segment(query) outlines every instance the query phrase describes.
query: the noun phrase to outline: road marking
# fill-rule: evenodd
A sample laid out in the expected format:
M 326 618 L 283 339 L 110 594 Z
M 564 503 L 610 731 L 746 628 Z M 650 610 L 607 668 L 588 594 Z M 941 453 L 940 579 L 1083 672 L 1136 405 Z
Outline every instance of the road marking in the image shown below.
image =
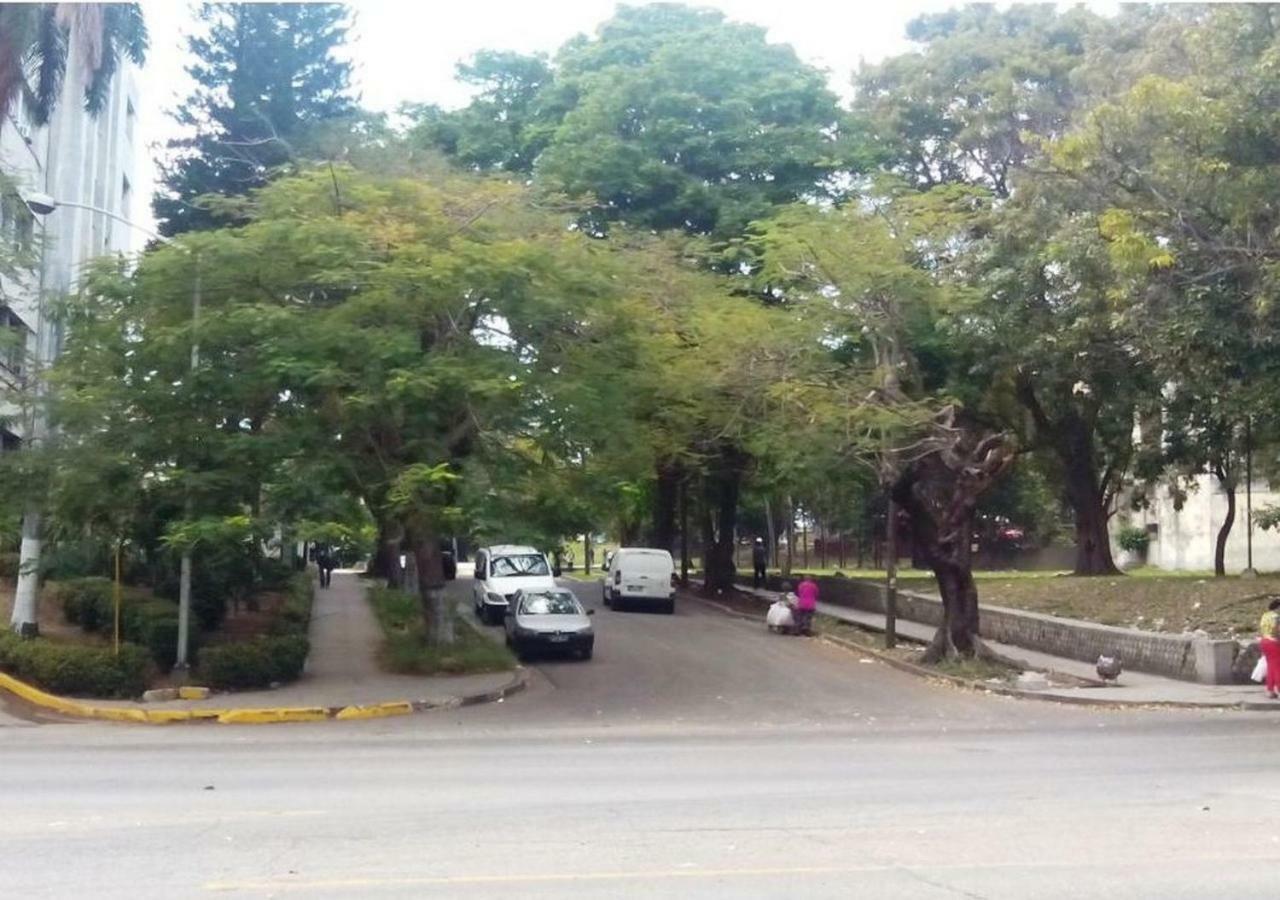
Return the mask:
M 204 890 L 214 892 L 265 892 L 372 889 L 379 888 L 456 886 L 461 887 L 482 885 L 580 883 L 623 881 L 814 876 L 896 872 L 918 880 L 920 868 L 931 873 L 1018 869 L 1072 869 L 1088 865 L 1079 861 L 1046 861 L 979 862 L 948 864 L 923 863 L 916 865 L 890 863 L 856 865 L 702 869 L 691 867 L 645 871 L 582 872 L 513 875 L 509 874 L 310 879 L 273 879 L 208 882 L 203 885 Z M 1255 857 L 1220 854 L 1184 855 L 1178 857 L 1179 863 L 1204 862 L 1232 864 L 1256 861 Z M 1122 864 L 1114 859 L 1100 863 L 1103 867 Z M 1139 864 L 1157 865 L 1152 861 L 1144 858 Z
M 676 869 L 645 871 L 625 871 L 586 873 L 557 873 L 512 875 L 508 874 L 369 878 L 349 878 L 302 880 L 254 880 L 205 883 L 204 889 L 217 892 L 346 889 L 389 887 L 457 886 L 499 884 L 625 881 L 656 879 L 672 879 L 846 874 L 896 868 L 891 866 L 816 866 L 812 867 L 784 867 L 717 869 Z

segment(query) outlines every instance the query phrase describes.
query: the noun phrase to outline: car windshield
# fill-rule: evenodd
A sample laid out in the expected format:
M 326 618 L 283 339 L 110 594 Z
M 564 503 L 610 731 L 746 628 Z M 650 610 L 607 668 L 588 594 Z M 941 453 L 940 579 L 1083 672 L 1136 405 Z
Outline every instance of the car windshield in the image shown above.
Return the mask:
M 524 554 L 520 555 L 497 556 L 492 560 L 491 571 L 492 577 L 543 576 L 550 574 L 547 563 L 544 556 L 540 554 Z
M 578 602 L 572 594 L 567 592 L 547 592 L 527 595 L 521 602 L 519 612 L 525 615 L 581 615 L 582 611 Z

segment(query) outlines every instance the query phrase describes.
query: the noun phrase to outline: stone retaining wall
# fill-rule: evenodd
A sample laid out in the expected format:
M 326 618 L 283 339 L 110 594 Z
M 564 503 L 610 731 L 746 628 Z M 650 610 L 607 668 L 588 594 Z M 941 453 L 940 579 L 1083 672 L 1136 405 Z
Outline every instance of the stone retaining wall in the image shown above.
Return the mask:
M 1100 655 L 1118 655 L 1127 669 L 1205 683 L 1220 684 L 1233 682 L 1232 665 L 1238 646 L 1234 640 L 1216 640 L 1203 635 L 1163 633 L 1124 628 L 989 605 L 981 605 L 979 633 L 987 639 L 1085 662 L 1095 662 Z M 882 614 L 885 608 L 885 589 L 882 584 L 838 577 L 819 577 L 821 601 Z M 898 617 L 934 626 L 942 623 L 942 603 L 936 597 L 898 590 Z M 781 578 L 772 575 L 768 581 L 769 590 L 780 590 Z

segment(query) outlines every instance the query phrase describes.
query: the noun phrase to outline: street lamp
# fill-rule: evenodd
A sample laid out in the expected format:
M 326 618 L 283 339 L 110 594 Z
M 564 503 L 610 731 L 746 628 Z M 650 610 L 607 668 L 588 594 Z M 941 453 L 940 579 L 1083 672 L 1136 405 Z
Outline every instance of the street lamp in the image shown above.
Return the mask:
M 36 631 L 36 594 L 40 549 L 40 510 L 29 505 L 24 513 L 19 571 L 19 584 L 15 594 L 12 625 L 25 635 L 34 635 Z M 106 209 L 88 204 L 56 199 L 44 192 L 25 192 L 18 195 L 33 215 L 43 217 L 62 207 L 81 209 L 110 218 L 136 230 L 165 245 L 177 246 L 173 239 Z M 190 549 L 183 551 L 180 574 L 179 621 L 175 669 L 184 670 L 188 665 L 188 636 L 190 616 L 192 559 Z M 191 372 L 195 372 L 199 363 L 199 345 L 195 337 L 199 321 L 201 301 L 201 273 L 198 254 L 194 254 L 195 268 L 192 305 L 193 341 L 191 355 Z M 188 519 L 191 513 L 191 501 L 188 495 L 187 506 Z M 42 247 L 41 271 L 43 275 L 44 265 Z M 33 433 L 39 430 L 33 423 Z

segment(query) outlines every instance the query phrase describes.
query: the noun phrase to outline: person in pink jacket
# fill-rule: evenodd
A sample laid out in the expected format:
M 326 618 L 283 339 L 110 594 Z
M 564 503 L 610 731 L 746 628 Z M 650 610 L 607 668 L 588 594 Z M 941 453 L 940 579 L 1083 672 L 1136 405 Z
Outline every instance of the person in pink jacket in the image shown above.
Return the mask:
M 796 589 L 795 620 L 796 633 L 807 635 L 812 634 L 812 622 L 816 609 L 819 592 L 818 585 L 810 575 L 805 575 Z

